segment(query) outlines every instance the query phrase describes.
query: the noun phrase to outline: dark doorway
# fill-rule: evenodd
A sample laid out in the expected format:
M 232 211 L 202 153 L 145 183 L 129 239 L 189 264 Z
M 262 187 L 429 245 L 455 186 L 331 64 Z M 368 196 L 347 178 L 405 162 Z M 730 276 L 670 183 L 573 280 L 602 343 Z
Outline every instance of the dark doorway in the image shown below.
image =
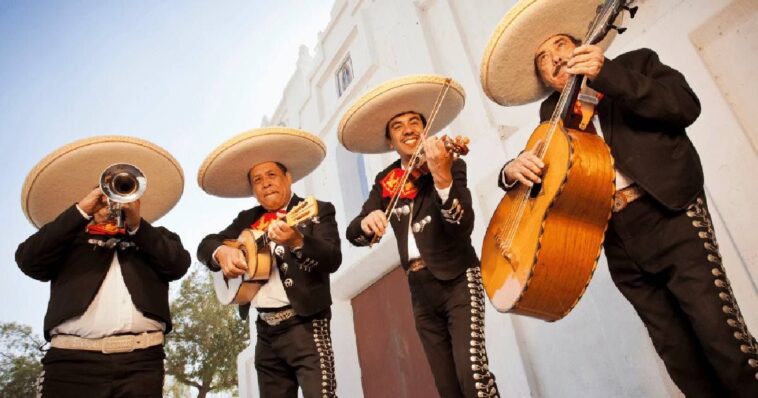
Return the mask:
M 398 267 L 352 299 L 357 345 L 361 369 L 363 390 L 365 398 L 426 398 L 438 397 L 432 375 L 415 328 L 406 273 Z

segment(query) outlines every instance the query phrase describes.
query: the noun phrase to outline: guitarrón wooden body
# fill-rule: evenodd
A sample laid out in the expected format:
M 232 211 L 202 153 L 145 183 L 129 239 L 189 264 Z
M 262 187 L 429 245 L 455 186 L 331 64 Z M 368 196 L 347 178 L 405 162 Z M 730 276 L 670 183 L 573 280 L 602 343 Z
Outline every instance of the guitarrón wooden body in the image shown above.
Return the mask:
M 601 137 L 595 134 L 563 129 L 560 125 L 560 131 L 555 131 L 544 158 L 546 166 L 543 172 L 541 192 L 534 198 L 529 198 L 524 206 L 521 199 L 528 188 L 520 184 L 506 194 L 498 206 L 489 224 L 483 243 L 481 269 L 485 289 L 490 300 L 498 311 L 515 313 L 555 321 L 567 315 L 584 293 L 596 266 L 613 202 L 615 172 L 609 149 Z M 550 128 L 549 121 L 536 128 L 526 148 L 533 148 L 538 140 L 544 140 Z M 518 223 L 513 222 L 520 207 L 523 215 Z
M 224 244 L 241 250 L 247 261 L 248 269 L 244 277 L 227 279 L 221 271 L 212 273 L 217 297 L 222 304 L 247 304 L 251 302 L 263 284 L 268 280 L 271 269 L 271 254 L 267 246 L 258 251 L 256 240 L 265 233 L 251 229 L 244 229 L 237 240 L 226 240 Z

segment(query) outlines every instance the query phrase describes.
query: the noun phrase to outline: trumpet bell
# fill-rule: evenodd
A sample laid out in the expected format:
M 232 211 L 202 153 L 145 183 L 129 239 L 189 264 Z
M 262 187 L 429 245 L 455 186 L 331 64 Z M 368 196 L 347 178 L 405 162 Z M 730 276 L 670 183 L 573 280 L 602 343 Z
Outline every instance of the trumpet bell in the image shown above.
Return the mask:
M 123 163 L 114 164 L 106 168 L 101 175 L 100 180 L 100 188 L 104 195 L 111 201 L 117 203 L 129 203 L 138 200 L 144 193 L 147 187 L 147 180 L 142 171 L 134 165 Z

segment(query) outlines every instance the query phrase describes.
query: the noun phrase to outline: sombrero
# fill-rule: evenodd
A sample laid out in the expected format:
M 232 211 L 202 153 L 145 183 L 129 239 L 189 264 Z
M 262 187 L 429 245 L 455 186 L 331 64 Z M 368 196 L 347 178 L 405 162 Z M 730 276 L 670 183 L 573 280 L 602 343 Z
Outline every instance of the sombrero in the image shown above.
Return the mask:
M 353 152 L 364 153 L 381 153 L 390 151 L 385 135 L 385 128 L 391 118 L 407 111 L 419 112 L 429 119 L 430 113 L 447 77 L 438 75 L 411 75 L 386 82 L 372 89 L 356 101 L 343 116 L 338 127 L 338 139 L 346 149 Z M 450 85 L 436 117 L 430 126 L 429 134 L 434 134 L 449 124 L 459 114 L 465 103 L 465 91 L 459 83 L 450 78 Z
M 233 198 L 253 196 L 248 177 L 249 169 L 258 164 L 271 161 L 283 164 L 291 174 L 294 182 L 306 176 L 318 166 L 326 155 L 326 147 L 319 137 L 301 130 L 283 127 L 268 127 L 251 130 L 238 135 L 228 140 L 215 149 L 204 161 L 198 172 L 198 184 L 206 192 L 214 196 Z
M 520 0 L 505 15 L 493 33 L 483 56 L 480 71 L 480 78 L 483 89 L 487 96 L 497 103 L 506 106 L 520 105 L 538 100 L 549 94 L 550 90 L 537 75 L 534 66 L 534 57 L 536 49 L 547 39 L 558 34 L 567 34 L 581 40 L 586 36 L 588 29 L 596 14 L 599 0 Z M 615 37 L 615 31 L 611 30 L 603 41 L 597 44 L 605 49 Z M 621 22 L 617 18 L 617 25 Z
M 137 166 L 144 174 L 147 180 L 147 189 L 141 199 L 140 213 L 145 220 L 152 222 L 163 216 L 177 203 L 183 192 L 184 182 L 183 172 L 179 163 L 167 151 L 152 143 L 142 139 L 126 136 L 97 136 L 76 141 L 62 147 L 43 158 L 29 173 L 22 188 L 21 203 L 23 211 L 30 222 L 38 228 L 51 221 L 67 208 L 82 198 L 98 185 L 101 173 L 109 166 L 116 163 L 127 163 Z

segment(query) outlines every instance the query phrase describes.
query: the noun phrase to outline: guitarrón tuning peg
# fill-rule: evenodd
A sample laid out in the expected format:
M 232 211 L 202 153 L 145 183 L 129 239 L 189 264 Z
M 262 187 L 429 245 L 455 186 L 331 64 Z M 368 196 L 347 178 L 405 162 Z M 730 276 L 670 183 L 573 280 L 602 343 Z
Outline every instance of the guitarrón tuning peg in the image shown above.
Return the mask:
M 619 27 L 615 25 L 611 25 L 611 28 L 617 30 L 619 34 L 622 34 L 628 29 L 624 27 Z
M 623 9 L 627 10 L 629 12 L 630 16 L 630 18 L 634 18 L 638 10 L 638 6 L 628 7 L 630 6 L 623 6 Z

